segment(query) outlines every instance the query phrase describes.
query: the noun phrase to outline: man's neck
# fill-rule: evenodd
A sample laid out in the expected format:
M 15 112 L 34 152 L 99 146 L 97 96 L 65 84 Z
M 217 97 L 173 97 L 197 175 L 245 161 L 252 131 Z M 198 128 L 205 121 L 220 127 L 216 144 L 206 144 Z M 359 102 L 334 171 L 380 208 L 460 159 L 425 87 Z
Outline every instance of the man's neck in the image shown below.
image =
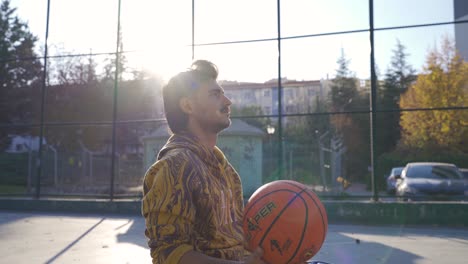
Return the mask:
M 208 133 L 204 130 L 199 127 L 189 126 L 188 129 L 190 133 L 191 133 L 196 136 L 199 140 L 201 144 L 208 148 L 209 150 L 213 150 L 217 142 L 217 133 Z

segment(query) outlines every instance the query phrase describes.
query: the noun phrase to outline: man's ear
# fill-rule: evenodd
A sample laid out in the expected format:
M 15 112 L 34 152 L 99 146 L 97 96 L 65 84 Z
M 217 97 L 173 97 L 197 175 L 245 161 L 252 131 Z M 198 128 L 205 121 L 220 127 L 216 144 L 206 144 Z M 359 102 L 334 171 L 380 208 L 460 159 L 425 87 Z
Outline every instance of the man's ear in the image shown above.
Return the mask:
M 179 100 L 179 106 L 183 112 L 187 114 L 191 114 L 193 110 L 192 103 L 190 99 L 186 97 L 184 97 Z

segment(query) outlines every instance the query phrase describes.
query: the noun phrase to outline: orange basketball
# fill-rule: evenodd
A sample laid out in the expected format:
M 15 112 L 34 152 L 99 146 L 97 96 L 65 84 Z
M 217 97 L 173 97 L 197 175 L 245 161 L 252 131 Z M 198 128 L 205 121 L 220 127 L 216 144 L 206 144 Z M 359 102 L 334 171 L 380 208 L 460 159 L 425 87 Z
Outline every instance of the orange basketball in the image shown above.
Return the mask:
M 252 194 L 245 208 L 243 223 L 243 228 L 247 244 L 246 247 L 249 251 L 253 251 L 260 246 L 264 250 L 263 260 L 267 263 L 271 264 L 296 263 L 304 263 L 312 258 L 319 250 L 323 244 L 326 236 L 328 225 L 327 215 L 324 206 L 316 194 L 304 185 L 298 182 L 289 180 L 278 180 L 264 185 Z

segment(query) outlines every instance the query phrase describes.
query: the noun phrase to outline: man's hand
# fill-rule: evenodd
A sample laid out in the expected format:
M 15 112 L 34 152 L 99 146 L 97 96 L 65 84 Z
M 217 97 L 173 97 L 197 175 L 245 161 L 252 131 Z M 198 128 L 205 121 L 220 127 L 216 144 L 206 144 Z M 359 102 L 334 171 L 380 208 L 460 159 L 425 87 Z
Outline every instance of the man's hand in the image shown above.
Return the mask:
M 245 264 L 265 264 L 265 263 L 262 259 L 263 253 L 263 249 L 260 247 L 259 247 L 254 251 L 252 252 L 250 256 L 246 259 Z

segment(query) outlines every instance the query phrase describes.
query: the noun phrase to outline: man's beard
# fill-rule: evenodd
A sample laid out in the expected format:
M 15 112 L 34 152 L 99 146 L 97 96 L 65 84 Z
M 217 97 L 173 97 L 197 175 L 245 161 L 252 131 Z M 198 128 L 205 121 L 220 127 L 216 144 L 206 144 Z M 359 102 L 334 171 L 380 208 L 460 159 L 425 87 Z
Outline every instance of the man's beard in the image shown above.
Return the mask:
M 226 122 L 219 122 L 215 128 L 216 131 L 214 131 L 212 132 L 218 133 L 227 128 L 231 125 L 231 120 L 228 116 Z M 222 115 L 230 113 L 229 112 L 229 107 L 226 106 L 226 107 L 221 108 L 219 111 Z
M 229 109 L 228 107 L 224 107 L 220 109 L 212 116 L 200 116 L 199 120 L 200 124 L 207 132 L 214 133 L 218 134 L 219 133 L 230 126 L 231 124 L 231 120 L 228 114 L 229 113 Z
M 231 121 L 229 117 L 226 122 L 218 122 L 214 124 L 211 124 L 212 129 L 210 130 L 215 133 L 219 133 L 230 126 L 231 125 Z

